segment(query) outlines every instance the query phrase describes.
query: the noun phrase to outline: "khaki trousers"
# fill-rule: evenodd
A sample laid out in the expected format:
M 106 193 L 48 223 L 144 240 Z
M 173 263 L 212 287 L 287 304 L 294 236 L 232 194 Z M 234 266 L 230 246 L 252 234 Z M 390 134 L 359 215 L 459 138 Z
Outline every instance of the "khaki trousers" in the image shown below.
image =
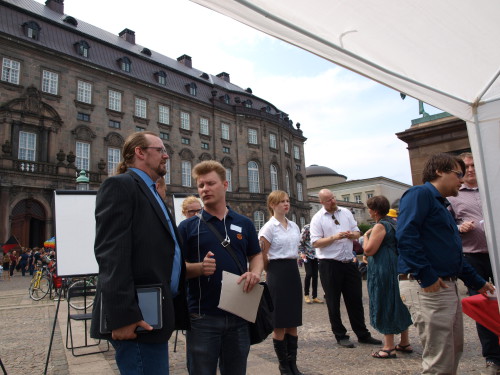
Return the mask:
M 409 310 L 423 346 L 422 363 L 423 370 L 422 374 L 428 374 L 453 375 L 457 374 L 458 365 L 463 349 L 463 320 L 461 304 L 456 283 L 451 281 L 445 282 L 449 288 L 441 288 L 438 292 L 430 293 L 423 292 L 418 282 L 411 280 L 399 281 L 401 298 Z

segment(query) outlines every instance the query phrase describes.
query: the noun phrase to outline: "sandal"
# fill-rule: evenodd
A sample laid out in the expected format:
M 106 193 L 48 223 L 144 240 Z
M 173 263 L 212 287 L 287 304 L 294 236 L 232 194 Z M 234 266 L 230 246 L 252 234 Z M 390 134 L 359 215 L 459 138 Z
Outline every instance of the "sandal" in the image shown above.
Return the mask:
M 386 359 L 396 358 L 396 353 L 391 353 L 393 352 L 397 349 L 395 348 L 387 350 L 381 349 L 377 350 L 379 351 L 374 352 L 371 354 L 373 358 Z M 379 354 L 382 352 L 387 354 L 387 356 Z
M 412 353 L 413 353 L 413 349 L 411 348 L 411 344 L 405 345 L 398 344 L 397 346 L 396 344 L 395 350 L 398 351 L 409 354 Z

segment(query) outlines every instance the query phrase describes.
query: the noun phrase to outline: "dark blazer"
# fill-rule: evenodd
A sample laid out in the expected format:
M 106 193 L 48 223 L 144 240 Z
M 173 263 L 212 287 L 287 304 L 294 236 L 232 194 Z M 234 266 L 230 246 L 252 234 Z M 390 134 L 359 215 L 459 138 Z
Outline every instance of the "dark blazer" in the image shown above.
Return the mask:
M 97 294 L 93 308 L 91 328 L 91 337 L 110 339 L 112 334 L 100 334 L 101 296 L 103 301 L 102 306 L 108 329 L 113 330 L 143 320 L 137 301 L 135 286 L 157 284 L 162 286 L 163 294 L 163 329 L 138 333 L 138 341 L 152 343 L 166 342 L 170 337 L 174 329 L 188 329 L 188 317 L 185 288 L 185 271 L 184 256 L 181 260 L 182 269 L 179 286 L 180 294 L 173 300 L 170 288 L 170 280 L 175 250 L 174 241 L 163 212 L 151 190 L 137 174 L 130 170 L 123 174 L 114 176 L 105 180 L 97 193 L 95 215 L 96 221 L 95 254 L 99 268 Z M 179 243 L 179 238 L 174 220 L 170 217 Z

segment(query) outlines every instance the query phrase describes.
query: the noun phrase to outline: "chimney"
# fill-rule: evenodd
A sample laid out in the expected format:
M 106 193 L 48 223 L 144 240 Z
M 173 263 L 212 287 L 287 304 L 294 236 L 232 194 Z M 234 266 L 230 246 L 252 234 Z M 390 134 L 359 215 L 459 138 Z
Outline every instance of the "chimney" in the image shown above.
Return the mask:
M 58 12 L 56 13 L 64 14 L 64 0 L 47 0 L 45 3 L 46 6 L 53 11 Z
M 192 61 L 191 57 L 185 54 L 177 58 L 177 61 L 189 68 L 192 68 Z
M 216 75 L 216 76 L 222 79 L 227 82 L 230 82 L 230 76 L 229 74 L 225 72 L 222 72 Z
M 128 42 L 132 44 L 135 44 L 135 32 L 127 28 L 126 28 L 120 32 L 119 35 L 122 38 Z

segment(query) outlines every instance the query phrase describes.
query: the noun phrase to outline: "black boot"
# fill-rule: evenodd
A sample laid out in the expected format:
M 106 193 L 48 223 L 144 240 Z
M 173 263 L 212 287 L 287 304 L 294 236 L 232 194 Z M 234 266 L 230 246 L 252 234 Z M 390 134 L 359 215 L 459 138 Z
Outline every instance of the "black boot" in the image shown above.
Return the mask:
M 293 336 L 289 334 L 285 334 L 285 338 L 287 349 L 287 353 L 288 363 L 293 375 L 304 375 L 298 369 L 296 364 L 297 356 L 298 342 L 298 338 L 297 336 Z
M 279 366 L 280 374 L 283 375 L 292 375 L 294 374 L 290 368 L 288 363 L 287 352 L 287 344 L 286 340 L 279 340 L 273 339 L 274 348 L 278 358 L 279 362 Z

